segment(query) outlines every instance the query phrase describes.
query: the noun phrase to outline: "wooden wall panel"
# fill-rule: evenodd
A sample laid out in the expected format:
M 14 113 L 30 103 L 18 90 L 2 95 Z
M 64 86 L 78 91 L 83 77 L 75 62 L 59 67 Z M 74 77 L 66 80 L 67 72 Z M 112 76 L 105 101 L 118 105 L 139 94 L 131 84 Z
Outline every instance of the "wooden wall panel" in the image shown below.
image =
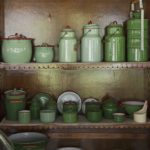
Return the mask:
M 4 0 L 0 0 L 0 37 L 3 36 L 4 32 Z

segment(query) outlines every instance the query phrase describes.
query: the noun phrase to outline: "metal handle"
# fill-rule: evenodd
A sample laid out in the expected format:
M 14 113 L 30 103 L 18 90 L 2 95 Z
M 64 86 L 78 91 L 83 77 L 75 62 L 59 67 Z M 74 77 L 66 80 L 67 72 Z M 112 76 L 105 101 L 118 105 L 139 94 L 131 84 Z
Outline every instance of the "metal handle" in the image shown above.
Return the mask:
M 8 36 L 8 38 L 22 38 L 26 39 L 26 37 L 25 36 L 21 34 L 16 33 L 13 35 Z

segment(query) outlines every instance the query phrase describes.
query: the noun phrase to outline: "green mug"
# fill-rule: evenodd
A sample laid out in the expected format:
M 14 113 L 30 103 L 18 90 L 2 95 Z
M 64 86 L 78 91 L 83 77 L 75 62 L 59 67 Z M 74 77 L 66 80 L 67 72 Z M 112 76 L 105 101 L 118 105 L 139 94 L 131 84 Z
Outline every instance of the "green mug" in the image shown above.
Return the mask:
M 29 110 L 21 110 L 23 111 L 19 111 L 19 116 L 18 117 L 19 123 L 25 124 L 30 123 L 31 119 L 31 115 Z

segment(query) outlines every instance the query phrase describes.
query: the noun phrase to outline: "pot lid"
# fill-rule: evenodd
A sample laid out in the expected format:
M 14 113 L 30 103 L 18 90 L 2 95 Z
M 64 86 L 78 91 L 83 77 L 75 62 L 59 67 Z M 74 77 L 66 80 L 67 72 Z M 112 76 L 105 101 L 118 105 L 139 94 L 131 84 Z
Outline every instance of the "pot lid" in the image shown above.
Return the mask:
M 16 33 L 15 35 L 11 35 L 7 37 L 9 38 L 1 38 L 1 40 L 33 40 L 33 38 L 28 38 L 25 36 L 21 34 Z
M 46 43 L 42 43 L 41 45 L 34 46 L 37 47 L 54 47 L 54 45 L 50 45 Z
M 68 24 L 63 30 L 63 32 L 74 32 L 73 28 L 72 30 L 71 28 Z
M 88 24 L 84 25 L 84 28 L 92 28 L 99 29 L 99 25 L 97 24 L 93 24 L 93 22 L 91 21 L 89 21 Z
M 13 90 L 9 90 L 4 92 L 5 95 L 15 96 L 20 95 L 24 95 L 26 92 L 22 90 L 19 90 L 15 89 Z
M 109 99 L 105 101 L 104 100 L 103 105 L 105 107 L 117 107 L 117 105 L 114 100 L 110 99 Z
M 123 27 L 120 23 L 119 25 L 117 21 L 113 21 L 115 22 L 110 23 L 109 27 Z

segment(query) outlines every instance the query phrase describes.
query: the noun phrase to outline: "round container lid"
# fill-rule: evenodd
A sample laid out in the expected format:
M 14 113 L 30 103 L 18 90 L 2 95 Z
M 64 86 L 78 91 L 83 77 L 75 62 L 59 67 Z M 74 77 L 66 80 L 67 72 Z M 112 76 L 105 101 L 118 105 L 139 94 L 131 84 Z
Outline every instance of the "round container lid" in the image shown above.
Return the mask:
M 22 90 L 19 90 L 15 89 L 13 90 L 5 91 L 4 93 L 7 95 L 14 96 L 18 96 L 16 95 L 20 96 L 18 95 L 24 95 L 26 92 Z
M 84 25 L 84 28 L 88 28 L 93 29 L 94 28 L 95 29 L 99 29 L 99 25 L 97 24 L 93 24 L 92 21 L 89 21 L 88 24 Z
M 54 45 L 50 45 L 46 43 L 42 43 L 41 45 L 34 46 L 37 47 L 52 47 L 53 49 Z
M 68 24 L 63 30 L 63 32 L 74 32 L 73 28 L 72 30 L 71 28 Z

